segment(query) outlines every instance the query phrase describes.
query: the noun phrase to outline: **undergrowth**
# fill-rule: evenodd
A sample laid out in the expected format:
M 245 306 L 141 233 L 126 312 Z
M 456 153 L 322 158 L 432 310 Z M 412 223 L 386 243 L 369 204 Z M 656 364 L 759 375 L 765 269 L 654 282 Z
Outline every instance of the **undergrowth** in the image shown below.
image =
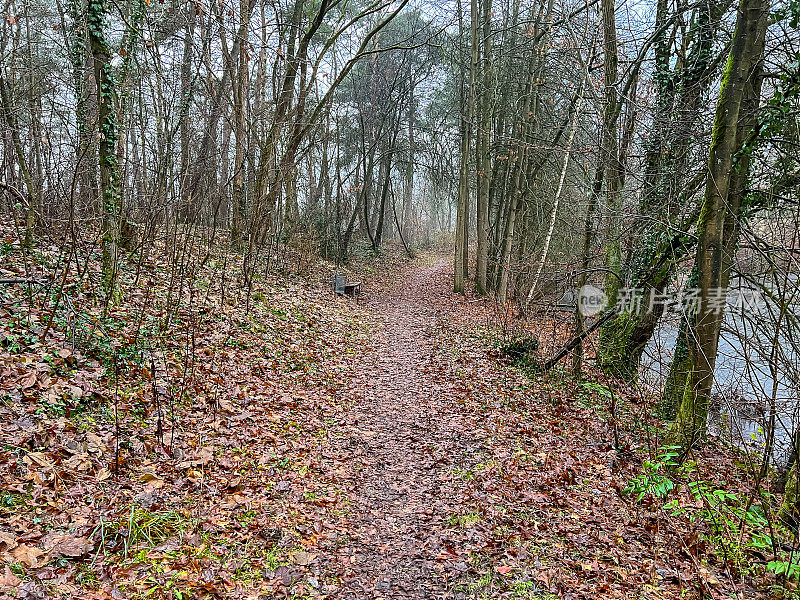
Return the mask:
M 724 481 L 712 482 L 702 478 L 696 463 L 689 461 L 679 462 L 680 448 L 660 447 L 654 458 L 644 461 L 641 473 L 631 479 L 623 492 L 632 497 L 635 506 L 665 513 L 670 519 L 685 519 L 697 532 L 698 543 L 695 547 L 707 546 L 731 572 L 744 576 L 757 576 L 769 572 L 783 580 L 796 581 L 800 578 L 800 560 L 791 543 L 796 535 L 776 515 L 776 501 L 771 493 L 761 489 L 749 495 L 727 489 Z

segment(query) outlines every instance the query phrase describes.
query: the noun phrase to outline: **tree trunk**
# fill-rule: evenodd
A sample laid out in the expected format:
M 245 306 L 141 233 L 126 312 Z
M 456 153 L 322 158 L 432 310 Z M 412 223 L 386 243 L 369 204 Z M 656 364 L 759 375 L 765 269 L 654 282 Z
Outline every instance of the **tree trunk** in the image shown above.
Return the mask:
M 469 238 L 469 221 L 470 187 L 469 168 L 473 122 L 475 113 L 477 65 L 478 65 L 477 0 L 471 0 L 470 7 L 470 49 L 469 82 L 466 92 L 462 89 L 461 98 L 461 151 L 459 173 L 458 202 L 456 225 L 456 239 L 454 261 L 454 291 L 458 293 L 464 293 L 464 280 L 468 276 Z M 459 0 L 459 17 L 461 25 L 461 13 Z M 464 79 L 464 69 L 462 68 L 462 82 Z
M 89 0 L 87 18 L 90 46 L 92 53 L 99 108 L 99 124 L 100 140 L 98 150 L 98 159 L 100 171 L 100 193 L 102 209 L 101 228 L 101 253 L 103 286 L 108 305 L 117 305 L 121 300 L 121 288 L 119 278 L 120 202 L 119 166 L 117 162 L 116 147 L 118 132 L 115 116 L 116 88 L 110 65 L 110 54 L 104 33 L 106 9 L 104 0 Z
M 657 113 L 645 158 L 645 177 L 640 211 L 655 218 L 648 223 L 636 248 L 637 257 L 630 278 L 635 287 L 643 287 L 645 298 L 656 297 L 664 292 L 679 263 L 691 250 L 692 244 L 672 245 L 670 239 L 665 240 L 664 228 L 658 225 L 664 221 L 673 224 L 681 212 L 690 214 L 675 229 L 683 231 L 696 219 L 694 202 L 689 202 L 697 189 L 693 181 L 687 181 L 689 156 L 693 138 L 695 117 L 700 110 L 703 96 L 711 82 L 713 61 L 712 49 L 720 20 L 730 2 L 723 0 L 709 3 L 697 10 L 690 33 L 691 50 L 685 62 L 680 60 L 673 73 L 669 69 L 665 35 L 660 36 L 656 44 Z M 656 329 L 663 312 L 663 304 L 656 304 L 653 311 L 646 300 L 637 314 L 624 313 L 617 322 L 617 336 L 605 336 L 599 353 L 604 364 L 611 367 L 611 371 L 633 381 L 638 375 L 640 356 Z M 666 7 L 659 2 L 657 23 L 666 21 Z
M 196 157 L 196 163 L 192 169 L 186 190 L 186 197 L 190 199 L 190 205 L 187 216 L 189 221 L 193 219 L 194 206 L 199 205 L 203 190 L 203 182 L 210 172 L 215 172 L 214 168 L 211 163 L 213 159 L 213 150 L 217 142 L 217 127 L 226 105 L 226 95 L 231 84 L 231 79 L 234 73 L 244 39 L 237 35 L 228 54 L 226 41 L 222 48 L 228 56 L 228 62 L 223 70 L 222 77 L 218 85 L 214 86 L 211 101 L 211 110 L 204 128 L 204 133 L 199 145 Z M 252 13 L 256 0 L 249 0 L 247 11 L 248 15 Z M 213 2 L 211 6 L 216 10 L 216 6 Z
M 89 103 L 89 97 L 94 95 L 87 89 L 88 75 L 90 68 L 86 37 L 86 24 L 80 0 L 71 0 L 69 4 L 69 13 L 71 22 L 71 32 L 67 40 L 72 67 L 73 91 L 75 98 L 75 114 L 77 134 L 76 157 L 76 179 L 78 195 L 81 200 L 81 207 L 98 207 L 96 170 L 97 166 L 96 147 L 93 139 Z
M 490 151 L 492 120 L 492 99 L 494 87 L 492 79 L 492 57 L 491 20 L 492 0 L 482 0 L 482 18 L 483 30 L 481 72 L 482 83 L 477 140 L 478 193 L 477 198 L 477 237 L 476 276 L 475 283 L 477 294 L 487 294 L 487 286 L 489 207 L 491 190 L 491 171 L 492 167 Z
M 605 234 L 605 262 L 606 274 L 604 282 L 604 290 L 609 306 L 615 306 L 620 286 L 621 246 L 620 236 L 621 228 L 621 184 L 623 173 L 619 160 L 617 139 L 618 121 L 618 94 L 616 89 L 618 74 L 618 53 L 615 18 L 615 0 L 601 0 L 604 43 L 604 106 L 602 144 L 601 152 L 606 171 L 605 177 L 606 200 L 605 204 L 607 223 Z M 607 352 L 598 351 L 598 360 L 605 369 L 616 370 L 616 365 L 607 360 L 608 350 L 615 356 L 627 325 L 627 319 L 623 316 L 609 320 L 600 331 L 600 347 Z
M 181 204 L 185 206 L 190 203 L 188 188 L 190 179 L 190 162 L 191 158 L 190 143 L 190 121 L 187 117 L 188 109 L 192 96 L 192 60 L 195 13 L 196 9 L 193 4 L 186 4 L 187 22 L 184 34 L 183 53 L 180 72 L 181 94 L 180 127 L 180 170 L 178 174 L 180 185 L 180 194 Z
M 240 47 L 238 66 L 233 98 L 233 126 L 235 141 L 232 203 L 231 244 L 236 248 L 241 247 L 245 226 L 246 212 L 245 179 L 244 169 L 245 163 L 246 142 L 248 135 L 246 124 L 245 106 L 249 91 L 249 66 L 247 48 L 243 43 Z M 243 37 L 247 35 L 250 18 L 250 0 L 240 0 L 240 18 L 239 35 Z
M 406 165 L 404 186 L 403 191 L 403 200 L 401 225 L 405 233 L 404 239 L 408 244 L 413 242 L 410 229 L 412 217 L 412 206 L 414 182 L 415 158 L 415 103 L 414 86 L 412 81 L 408 102 L 407 119 L 408 161 Z M 411 69 L 411 63 L 409 60 L 409 81 L 412 76 Z
M 538 287 L 539 280 L 547 257 L 554 229 L 561 196 L 563 189 L 573 141 L 575 136 L 583 98 L 582 94 L 583 88 L 583 81 L 578 91 L 578 99 L 572 126 L 565 150 L 564 158 L 559 181 L 554 197 L 550 221 L 542 253 L 532 285 L 527 300 L 529 304 Z
M 742 0 L 739 7 L 735 32 L 722 80 L 709 153 L 706 192 L 698 224 L 698 244 L 696 258 L 700 288 L 700 300 L 689 345 L 691 364 L 681 405 L 668 437 L 671 443 L 687 450 L 705 435 L 708 410 L 730 269 L 730 263 L 738 234 L 738 221 L 741 196 L 732 192 L 738 184 L 737 180 L 744 166 L 735 156 L 748 132 L 743 131 L 752 121 L 741 110 L 747 111 L 748 95 L 756 94 L 752 102 L 758 103 L 768 10 L 768 0 Z
M 2 108 L 3 116 L 11 134 L 12 143 L 27 194 L 27 205 L 25 209 L 26 222 L 24 244 L 28 246 L 32 245 L 35 233 L 36 215 L 38 208 L 38 201 L 32 175 L 26 157 L 14 115 L 10 90 L 1 72 L 0 74 L 0 108 Z
M 377 224 L 375 234 L 375 243 L 374 252 L 379 252 L 382 244 L 384 229 L 384 221 L 386 209 L 386 203 L 391 182 L 391 172 L 392 150 L 385 151 L 383 170 L 383 179 Z

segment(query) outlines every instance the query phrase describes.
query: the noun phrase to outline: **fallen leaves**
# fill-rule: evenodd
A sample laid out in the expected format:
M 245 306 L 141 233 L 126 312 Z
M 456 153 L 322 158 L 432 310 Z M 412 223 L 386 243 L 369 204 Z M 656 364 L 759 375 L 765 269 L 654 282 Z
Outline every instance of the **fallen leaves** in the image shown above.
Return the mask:
M 316 557 L 316 555 L 308 552 L 302 551 L 298 551 L 292 555 L 292 561 L 296 564 L 300 566 L 308 566 Z
M 510 566 L 500 566 L 495 569 L 499 574 L 506 575 L 510 573 L 514 570 L 514 567 Z
M 18 577 L 11 573 L 9 566 L 5 564 L 4 571 L 0 575 L 0 591 L 10 591 L 16 588 L 22 582 Z
M 46 552 L 34 546 L 23 544 L 17 544 L 6 552 L 0 554 L 0 558 L 5 562 L 14 562 L 19 563 L 27 567 L 32 568 L 39 566 L 39 560 Z
M 164 480 L 153 473 L 149 472 L 146 472 L 138 477 L 138 481 L 148 484 L 149 487 L 157 489 L 163 487 L 165 483 Z
M 18 383 L 20 389 L 24 391 L 33 388 L 37 383 L 37 375 L 36 371 L 31 371 L 24 376 Z
M 176 465 L 178 469 L 188 469 L 195 467 L 207 465 L 211 460 L 213 456 L 213 449 L 206 447 L 200 449 L 190 457 Z
M 118 314 L 123 330 L 90 334 L 97 345 L 117 343 L 134 357 L 116 382 L 100 353 L 68 348 L 62 339 L 14 356 L 0 349 L 0 372 L 17 387 L 2 437 L 12 450 L 0 457 L 10 507 L 0 507 L 0 560 L 22 566 L 28 577 L 64 582 L 81 598 L 114 596 L 118 581 L 151 598 L 167 597 L 175 591 L 217 597 L 300 596 L 339 598 L 362 594 L 390 598 L 403 588 L 427 598 L 486 581 L 488 597 L 505 597 L 534 585 L 538 593 L 593 599 L 629 596 L 653 585 L 667 598 L 692 584 L 690 575 L 658 577 L 666 562 L 680 553 L 667 542 L 668 523 L 634 519 L 620 494 L 620 473 L 596 413 L 573 404 L 570 384 L 546 379 L 529 380 L 498 361 L 479 329 L 486 325 L 485 305 L 450 295 L 447 266 L 441 264 L 383 273 L 364 308 L 327 294 L 327 285 L 273 279 L 254 291 L 249 314 L 232 286 L 202 306 L 182 300 L 171 329 L 139 356 L 129 313 Z M 144 303 L 149 294 L 133 291 L 143 319 L 156 330 L 156 308 Z M 75 578 L 89 564 L 100 588 L 92 593 Z M 696 575 L 706 589 L 724 587 L 711 568 Z M 0 591 L 21 584 L 7 565 L 0 575 Z M 705 552 L 699 540 L 684 539 L 690 560 Z M 43 351 L 50 353 L 48 365 L 39 360 Z
M 49 558 L 67 557 L 74 558 L 80 558 L 89 555 L 95 547 L 94 542 L 85 537 L 68 534 L 59 534 L 49 540 L 50 547 L 48 554 Z

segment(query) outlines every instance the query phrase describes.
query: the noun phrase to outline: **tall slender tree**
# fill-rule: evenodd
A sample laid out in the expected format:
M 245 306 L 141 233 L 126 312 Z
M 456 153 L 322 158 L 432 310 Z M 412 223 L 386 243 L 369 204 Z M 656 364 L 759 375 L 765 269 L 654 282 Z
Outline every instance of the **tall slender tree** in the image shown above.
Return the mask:
M 722 79 L 708 159 L 706 189 L 698 224 L 698 243 L 696 261 L 700 292 L 700 300 L 690 336 L 690 368 L 681 405 L 670 435 L 672 443 L 687 449 L 704 436 L 730 271 L 732 253 L 737 243 L 741 195 L 735 191 L 740 187 L 739 178 L 746 177 L 747 160 L 736 159 L 755 122 L 749 114 L 759 102 L 766 29 L 769 13 L 769 0 L 741 0 L 737 14 L 736 28 Z

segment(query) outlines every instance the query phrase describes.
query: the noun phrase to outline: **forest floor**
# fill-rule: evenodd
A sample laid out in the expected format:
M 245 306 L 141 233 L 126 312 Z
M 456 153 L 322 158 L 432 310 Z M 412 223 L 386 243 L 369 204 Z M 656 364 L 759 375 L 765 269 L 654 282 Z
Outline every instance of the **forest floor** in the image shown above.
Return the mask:
M 610 414 L 608 386 L 573 378 L 565 371 L 535 376 L 509 364 L 497 351 L 497 307 L 482 299 L 453 295 L 450 262 L 440 257 L 423 255 L 411 262 L 391 260 L 353 274 L 365 278 L 362 299 L 337 298 L 329 292 L 327 270 L 304 277 L 263 277 L 246 299 L 220 276 L 227 264 L 211 261 L 195 292 L 183 290 L 184 304 L 170 317 L 169 290 L 154 283 L 160 266 L 154 261 L 124 307 L 102 317 L 88 283 L 73 287 L 69 314 L 47 331 L 45 324 L 54 304 L 5 291 L 0 306 L 0 444 L 0 595 L 19 598 L 330 598 L 335 599 L 751 597 L 754 591 L 739 581 L 685 520 L 634 502 L 623 490 L 648 456 L 641 416 L 651 408 L 631 391 Z M 736 478 L 731 460 L 712 463 L 717 477 Z

